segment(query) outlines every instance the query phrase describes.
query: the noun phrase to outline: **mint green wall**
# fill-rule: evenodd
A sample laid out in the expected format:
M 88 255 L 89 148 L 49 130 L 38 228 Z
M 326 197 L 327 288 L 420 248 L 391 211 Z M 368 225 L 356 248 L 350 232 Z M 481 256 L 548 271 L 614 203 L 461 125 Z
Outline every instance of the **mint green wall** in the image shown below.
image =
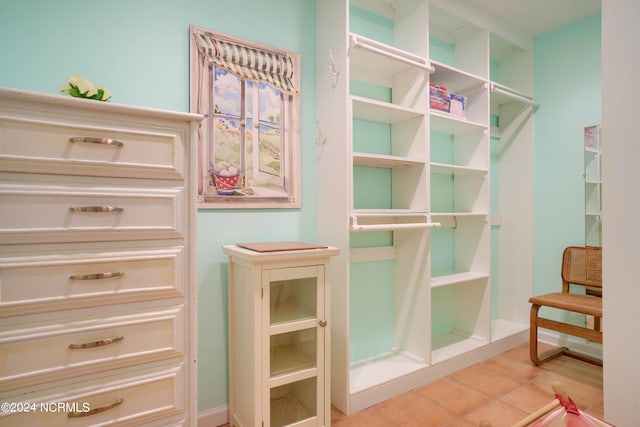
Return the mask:
M 601 122 L 601 15 L 597 14 L 572 24 L 536 37 L 534 41 L 534 83 L 535 99 L 540 105 L 535 117 L 535 294 L 557 290 L 560 282 L 561 253 L 565 246 L 584 243 L 584 180 L 583 127 Z
M 267 2 L 248 0 L 221 1 L 217 0 L 115 0 L 97 2 L 82 0 L 51 1 L 47 0 L 1 0 L 0 8 L 0 86 L 54 93 L 70 74 L 78 74 L 112 90 L 112 102 L 180 111 L 189 111 L 189 24 L 195 25 L 299 52 L 302 66 L 302 208 L 290 210 L 218 210 L 200 211 L 198 217 L 199 360 L 199 411 L 227 405 L 227 262 L 220 245 L 242 241 L 289 240 L 316 241 L 315 154 L 315 0 L 271 0 Z
M 256 1 L 184 0 L 180 2 L 164 0 L 113 0 L 109 2 L 26 0 L 1 0 L 0 8 L 0 85 L 51 93 L 71 74 L 78 74 L 112 90 L 113 102 L 188 112 L 189 99 L 188 26 L 193 24 L 299 52 L 302 56 L 302 152 L 303 208 L 291 210 L 201 210 L 198 217 L 199 361 L 199 411 L 227 404 L 227 261 L 219 246 L 224 244 L 252 240 L 316 240 L 315 187 L 315 1 L 284 0 Z M 600 14 L 536 38 L 534 54 L 535 97 L 541 106 L 536 115 L 536 270 L 536 294 L 556 288 L 560 265 L 558 253 L 568 244 L 584 243 L 582 167 L 582 127 L 600 121 Z M 381 22 L 373 31 L 385 31 L 386 22 Z M 381 299 L 388 290 L 380 289 Z

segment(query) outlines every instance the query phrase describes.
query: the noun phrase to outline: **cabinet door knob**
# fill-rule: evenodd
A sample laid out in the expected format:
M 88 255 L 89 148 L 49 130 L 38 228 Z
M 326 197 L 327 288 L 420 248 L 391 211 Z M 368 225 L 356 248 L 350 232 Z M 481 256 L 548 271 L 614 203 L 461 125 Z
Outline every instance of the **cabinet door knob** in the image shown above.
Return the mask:
M 327 325 L 327 321 L 323 319 L 319 321 L 319 324 L 321 327 L 325 327 Z

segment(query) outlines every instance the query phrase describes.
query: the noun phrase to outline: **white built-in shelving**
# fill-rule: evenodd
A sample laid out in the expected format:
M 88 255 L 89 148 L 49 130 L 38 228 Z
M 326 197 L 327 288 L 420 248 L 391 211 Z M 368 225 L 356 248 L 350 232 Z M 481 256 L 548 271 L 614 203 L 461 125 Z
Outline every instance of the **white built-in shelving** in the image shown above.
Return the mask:
M 584 153 L 585 163 L 584 170 L 585 192 L 585 244 L 595 246 L 601 246 L 602 242 L 602 220 L 601 216 L 602 200 L 602 187 L 600 125 L 592 125 L 584 128 Z
M 535 104 L 531 95 L 531 38 L 520 32 L 511 33 L 493 17 L 458 0 L 325 0 L 317 3 L 318 35 L 318 139 L 323 142 L 318 150 L 318 232 L 328 244 L 344 249 L 332 264 L 333 279 L 338 285 L 332 294 L 332 404 L 348 414 L 527 340 L 520 301 L 513 303 L 514 297 L 527 299 L 532 290 L 531 250 L 532 206 L 519 220 L 510 199 L 519 184 L 524 192 L 515 199 L 532 196 L 532 114 Z M 429 84 L 446 87 L 450 91 L 467 98 L 464 115 L 429 109 Z M 511 276 L 515 269 L 524 267 L 523 274 L 516 282 Z M 511 245 L 527 247 L 520 255 Z
M 430 116 L 430 169 L 431 211 L 433 218 L 442 224 L 441 228 L 433 231 L 431 238 L 431 306 L 432 320 L 431 363 L 436 365 L 486 345 L 490 342 L 490 273 L 490 227 L 488 221 L 490 205 L 490 175 L 488 60 L 487 45 L 488 31 L 438 5 L 432 4 L 430 10 L 430 41 L 433 72 L 430 77 L 430 82 L 449 91 L 466 97 L 465 113 L 463 117 L 432 110 Z
M 492 154 L 497 160 L 492 165 L 492 174 L 497 184 L 492 187 L 492 206 L 497 207 L 491 214 L 499 218 L 499 225 L 492 230 L 493 256 L 497 258 L 492 276 L 492 305 L 491 309 L 492 327 L 491 340 L 496 342 L 527 331 L 529 327 L 529 308 L 528 299 L 533 289 L 534 163 L 533 114 L 538 105 L 533 98 L 533 62 L 531 37 L 514 38 L 510 39 L 499 33 L 491 32 L 489 40 L 490 70 L 490 114 L 492 119 Z

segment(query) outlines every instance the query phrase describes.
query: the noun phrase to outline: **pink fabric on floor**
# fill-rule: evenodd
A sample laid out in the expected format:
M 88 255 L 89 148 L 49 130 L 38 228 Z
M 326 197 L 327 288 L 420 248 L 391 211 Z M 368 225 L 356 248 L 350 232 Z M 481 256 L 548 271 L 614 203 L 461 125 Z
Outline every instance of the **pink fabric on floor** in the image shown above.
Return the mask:
M 538 421 L 531 425 L 531 427 L 615 427 L 615 426 L 590 415 L 582 411 L 580 411 L 574 401 L 569 396 L 568 401 L 564 399 L 559 395 L 555 395 L 562 405 L 560 408 L 550 413 Z

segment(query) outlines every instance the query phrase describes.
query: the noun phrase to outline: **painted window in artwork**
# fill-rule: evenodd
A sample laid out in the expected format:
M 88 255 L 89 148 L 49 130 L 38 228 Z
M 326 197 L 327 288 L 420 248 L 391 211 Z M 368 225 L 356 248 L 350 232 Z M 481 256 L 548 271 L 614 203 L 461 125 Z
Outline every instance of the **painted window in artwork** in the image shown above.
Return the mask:
M 192 94 L 196 99 L 191 108 L 206 116 L 200 138 L 201 160 L 199 183 L 199 196 L 202 207 L 299 207 L 299 95 L 295 85 L 297 57 L 282 52 L 270 51 L 263 46 L 256 47 L 245 41 L 233 41 L 224 36 L 192 28 L 193 41 L 192 50 L 198 58 L 195 76 L 192 70 Z

